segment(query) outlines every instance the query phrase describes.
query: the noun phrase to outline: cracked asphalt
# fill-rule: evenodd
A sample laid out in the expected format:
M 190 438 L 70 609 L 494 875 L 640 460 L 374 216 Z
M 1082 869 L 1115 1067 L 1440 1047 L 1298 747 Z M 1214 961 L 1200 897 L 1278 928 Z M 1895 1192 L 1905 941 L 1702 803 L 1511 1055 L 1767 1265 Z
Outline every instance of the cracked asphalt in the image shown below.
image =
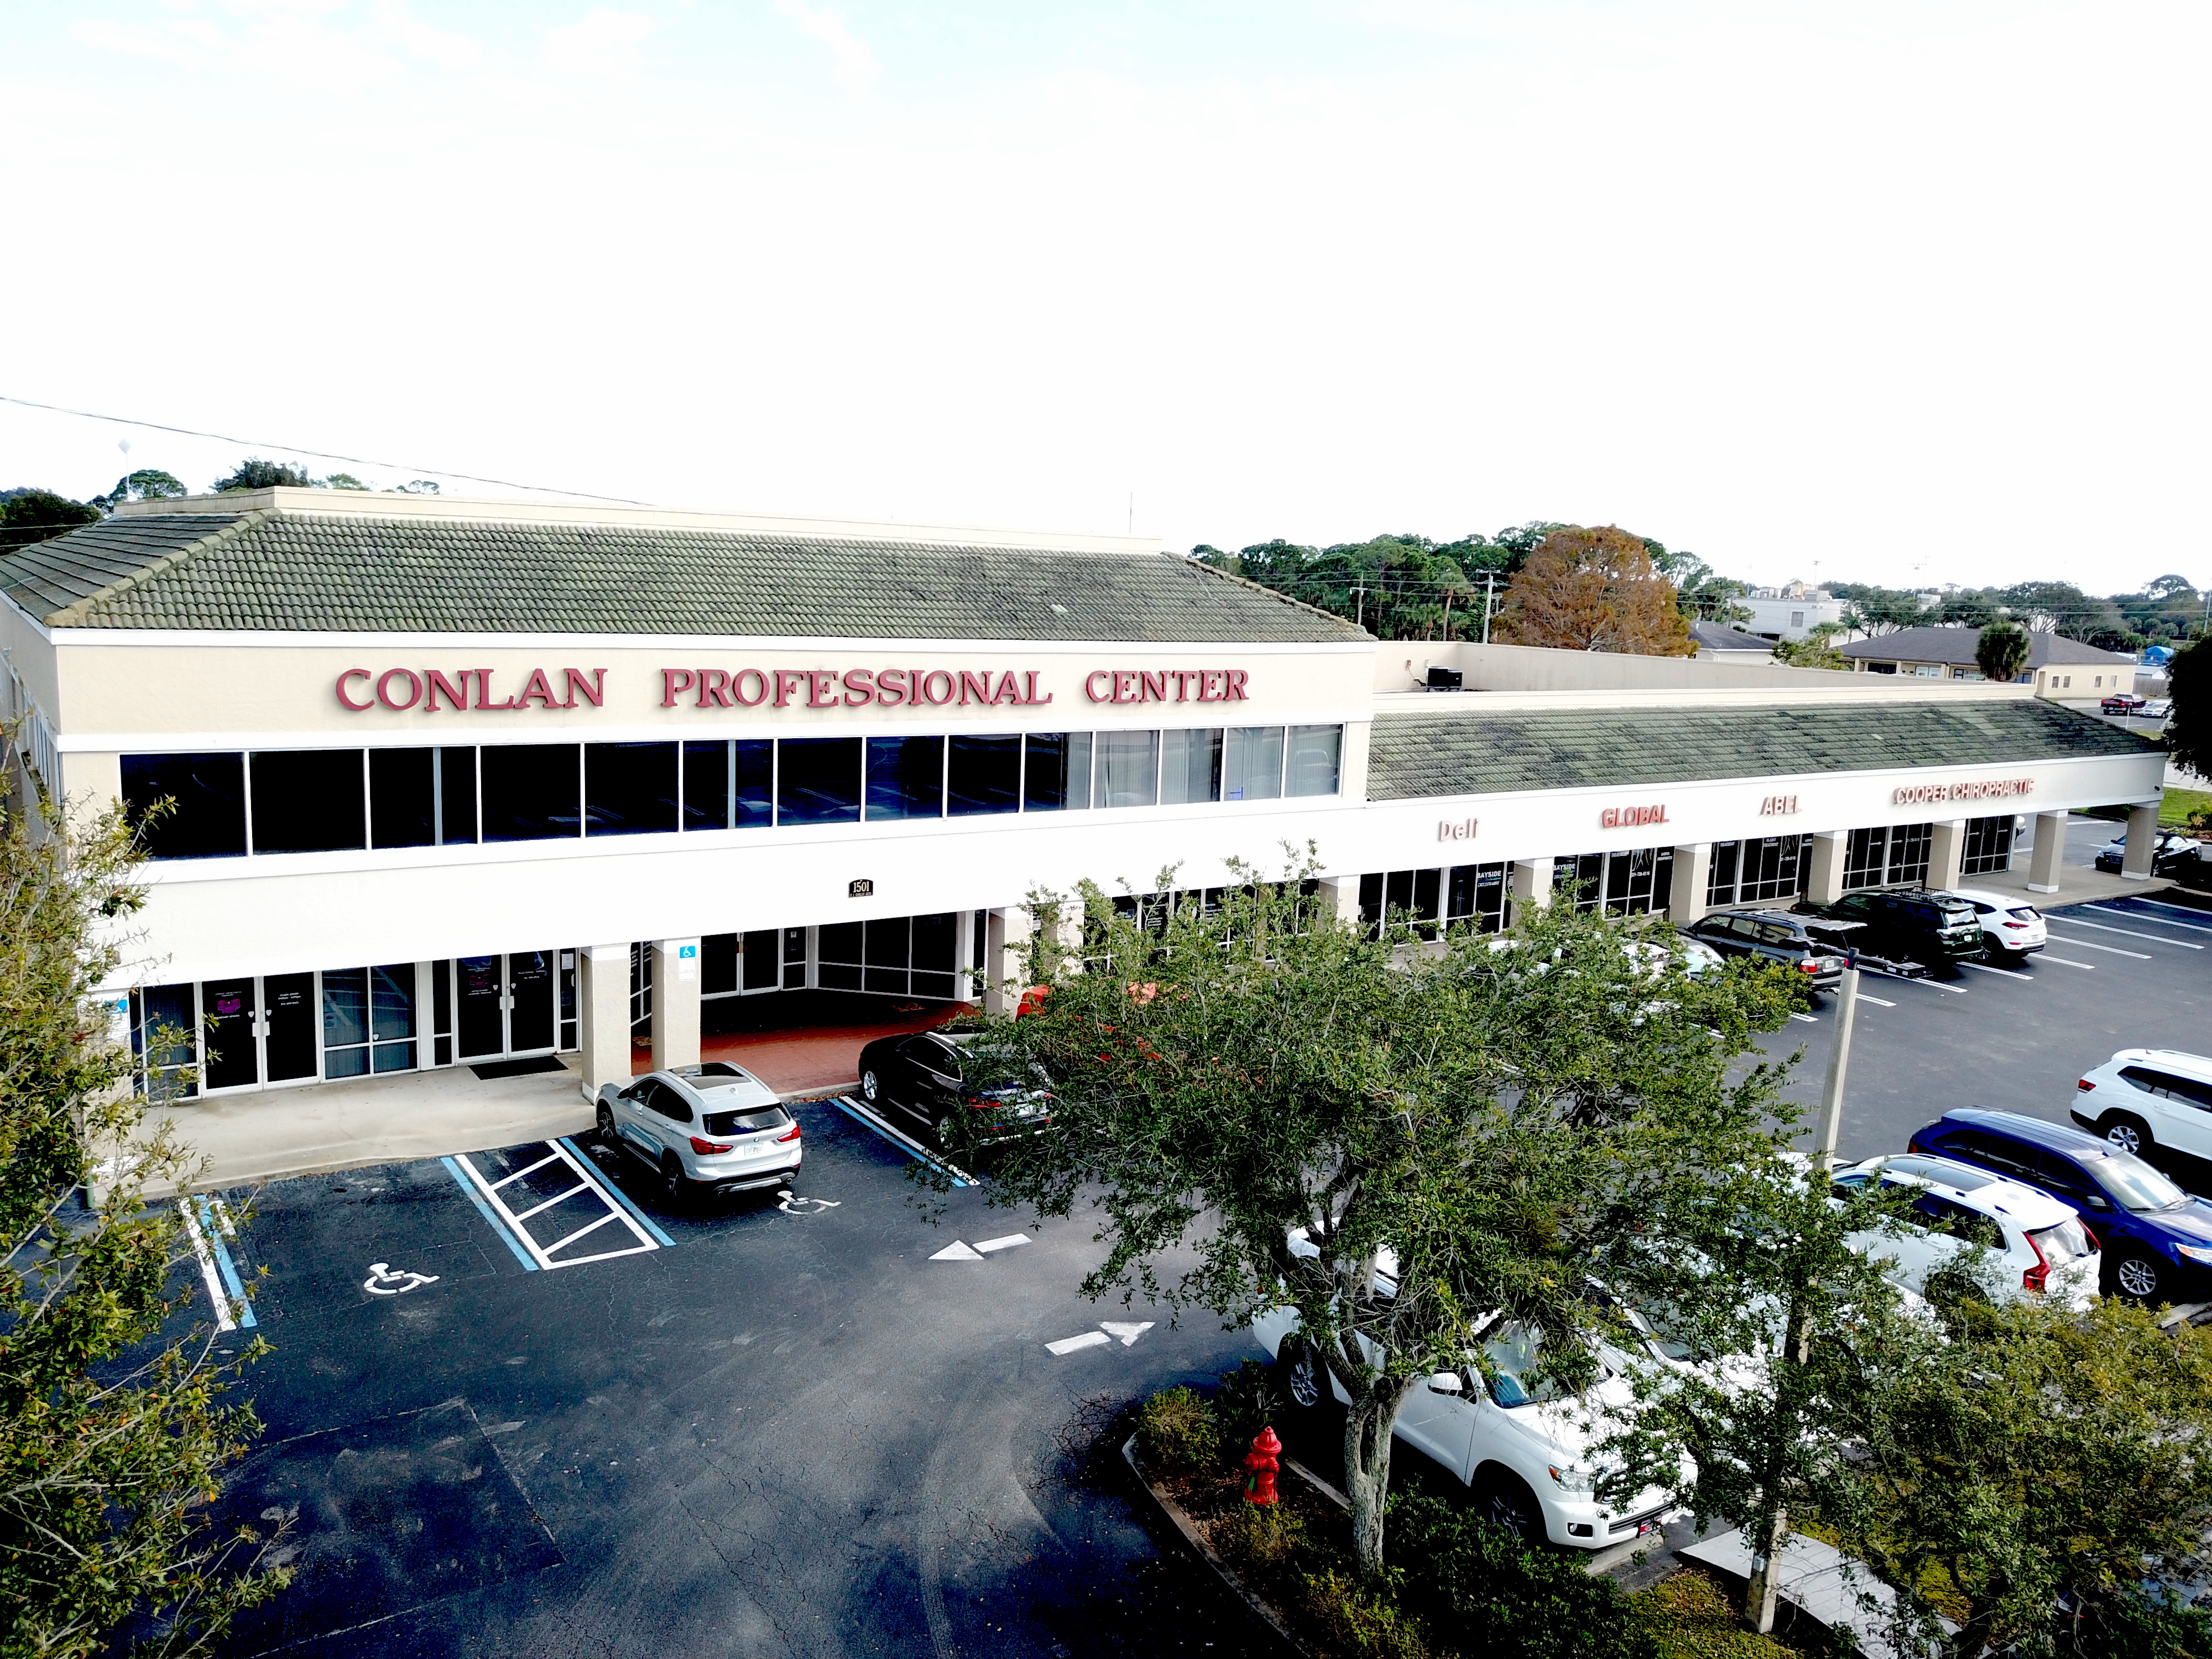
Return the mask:
M 1205 1316 L 1172 1329 L 1163 1310 L 1086 1303 L 1073 1289 L 1098 1253 L 1079 1221 L 1038 1231 L 972 1190 L 951 1193 L 932 1225 L 896 1150 L 830 1107 L 807 1106 L 801 1194 L 836 1206 L 799 1215 L 755 1200 L 671 1213 L 641 1166 L 580 1142 L 673 1241 L 673 1248 L 547 1271 L 528 1271 L 439 1160 L 286 1182 L 226 1196 L 252 1209 L 232 1250 L 256 1290 L 258 1328 L 276 1347 L 249 1385 L 267 1432 L 229 1481 L 217 1518 L 261 1528 L 291 1516 L 283 1548 L 300 1577 L 225 1644 L 229 1655 L 689 1655 L 1092 1656 L 1185 1651 L 1241 1656 L 1254 1636 L 1207 1577 L 1156 1547 L 1108 1466 L 1083 1451 L 1115 1408 L 1176 1381 L 1207 1379 L 1259 1350 Z M 1139 1339 L 1053 1356 L 1043 1345 L 1123 1317 L 1158 1322 Z M 932 1252 L 1023 1231 L 1035 1242 L 969 1262 L 932 1262 Z M 364 1289 L 375 1262 L 436 1280 L 392 1296 Z

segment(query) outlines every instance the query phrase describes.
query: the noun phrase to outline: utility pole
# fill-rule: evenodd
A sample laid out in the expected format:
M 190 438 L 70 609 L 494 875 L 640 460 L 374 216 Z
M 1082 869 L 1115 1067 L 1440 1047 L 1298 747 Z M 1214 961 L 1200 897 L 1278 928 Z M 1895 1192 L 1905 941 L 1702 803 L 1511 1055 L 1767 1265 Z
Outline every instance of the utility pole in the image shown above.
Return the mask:
M 1825 1085 L 1815 1155 L 1820 1176 L 1824 1179 L 1835 1165 L 1835 1153 L 1839 1139 L 1840 1117 L 1861 975 L 1854 960 L 1844 970 L 1837 994 L 1832 1046 Z
M 1486 586 L 1481 643 L 1486 646 L 1490 641 L 1491 618 L 1493 605 L 1496 572 L 1486 572 Z

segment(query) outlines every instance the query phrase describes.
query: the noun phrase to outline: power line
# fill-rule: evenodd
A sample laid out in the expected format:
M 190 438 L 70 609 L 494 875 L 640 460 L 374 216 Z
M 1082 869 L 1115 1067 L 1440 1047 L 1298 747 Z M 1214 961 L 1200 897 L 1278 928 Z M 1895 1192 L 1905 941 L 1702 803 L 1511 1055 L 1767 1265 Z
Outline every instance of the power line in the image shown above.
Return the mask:
M 635 500 L 525 483 L 424 466 L 417 467 L 382 460 L 319 451 L 265 441 L 249 441 L 229 435 L 52 405 L 0 393 L 0 402 L 67 416 L 239 445 L 248 449 L 265 448 L 316 459 L 341 460 L 349 464 L 495 485 L 499 487 L 628 505 L 649 506 Z

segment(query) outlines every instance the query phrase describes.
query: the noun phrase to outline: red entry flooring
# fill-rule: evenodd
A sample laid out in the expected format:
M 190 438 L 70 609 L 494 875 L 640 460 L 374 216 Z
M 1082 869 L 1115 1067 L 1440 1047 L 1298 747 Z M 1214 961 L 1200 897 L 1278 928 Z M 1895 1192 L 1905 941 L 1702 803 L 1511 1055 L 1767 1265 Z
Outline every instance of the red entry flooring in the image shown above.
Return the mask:
M 746 1067 L 778 1092 L 788 1096 L 829 1091 L 855 1082 L 860 1048 L 880 1036 L 929 1030 L 971 1008 L 966 1004 L 817 990 L 805 990 L 708 1000 L 702 1004 L 702 1059 L 730 1060 Z M 651 1070 L 649 1043 L 635 1043 L 633 1048 L 633 1075 Z

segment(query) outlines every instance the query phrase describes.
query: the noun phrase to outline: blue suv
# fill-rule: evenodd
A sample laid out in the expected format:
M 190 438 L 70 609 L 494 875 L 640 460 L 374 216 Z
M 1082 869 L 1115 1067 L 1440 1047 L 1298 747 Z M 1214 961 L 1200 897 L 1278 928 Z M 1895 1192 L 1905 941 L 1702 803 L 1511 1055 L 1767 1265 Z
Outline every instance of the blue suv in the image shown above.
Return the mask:
M 1975 1108 L 1955 1109 L 1911 1135 L 1910 1150 L 1974 1164 L 2045 1192 L 2075 1207 L 2102 1251 L 2106 1289 L 2145 1303 L 2176 1303 L 2212 1297 L 2212 1205 L 2187 1194 L 2150 1164 L 2104 1139 L 2069 1127 L 2007 1111 Z

